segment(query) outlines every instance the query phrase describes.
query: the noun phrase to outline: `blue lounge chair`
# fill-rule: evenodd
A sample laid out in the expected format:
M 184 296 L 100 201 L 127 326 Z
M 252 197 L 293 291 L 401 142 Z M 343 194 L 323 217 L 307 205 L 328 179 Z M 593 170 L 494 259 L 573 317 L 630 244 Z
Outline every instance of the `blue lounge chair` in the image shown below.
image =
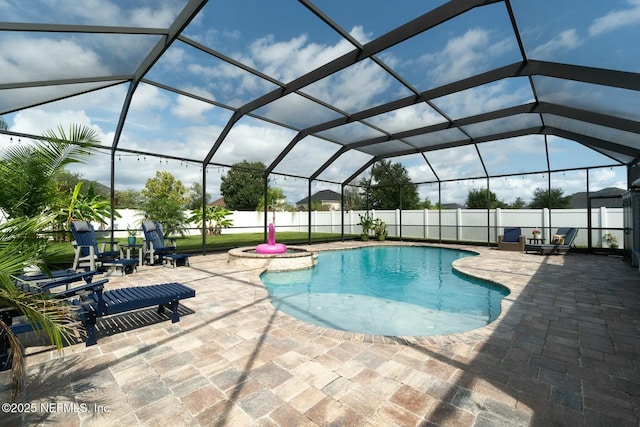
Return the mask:
M 109 279 L 92 280 L 97 271 L 92 271 L 53 279 L 49 281 L 32 283 L 21 281 L 15 284 L 24 292 L 47 292 L 59 299 L 66 299 L 77 308 L 76 313 L 77 318 L 82 322 L 86 332 L 86 347 L 97 343 L 95 328 L 97 318 L 154 306 L 158 305 L 158 313 L 164 313 L 165 307 L 170 309 L 172 324 L 180 321 L 178 310 L 180 300 L 195 297 L 195 290 L 176 282 L 145 286 L 114 289 L 105 291 L 104 286 Z M 14 310 L 0 310 L 0 318 L 17 334 L 33 331 L 33 325 L 26 323 L 13 324 L 13 319 L 21 314 Z M 0 341 L 0 362 L 6 359 L 8 342 L 2 337 Z M 84 284 L 69 288 L 69 283 L 85 280 Z M 57 292 L 52 290 L 61 286 L 67 286 L 64 290 Z
M 525 236 L 521 232 L 521 228 L 516 227 L 514 228 L 504 228 L 504 232 L 503 235 L 498 236 L 498 247 L 500 250 L 517 251 L 523 252 L 525 244 Z
M 82 308 L 80 317 L 85 327 L 87 336 L 86 346 L 96 345 L 95 327 L 97 318 L 158 305 L 158 313 L 163 313 L 166 306 L 170 310 L 172 323 L 179 322 L 178 308 L 180 300 L 188 298 L 195 297 L 195 290 L 178 283 L 174 282 L 155 285 L 125 288 L 104 291 L 100 288 L 74 303 Z
M 165 239 L 162 224 L 152 221 L 146 221 L 142 223 L 142 228 L 145 238 L 145 259 L 149 265 L 157 263 L 163 264 L 165 262 L 170 262 L 172 266 L 176 266 L 180 263 L 188 265 L 188 254 L 177 254 L 175 242 L 173 239 Z M 165 240 L 169 241 L 169 244 L 166 244 Z
M 81 267 L 89 268 L 89 270 L 95 270 L 104 267 L 108 263 L 119 259 L 120 254 L 117 248 L 117 242 L 106 242 L 98 244 L 95 232 L 93 225 L 86 221 L 73 221 L 70 226 L 74 241 L 73 243 L 75 254 L 72 269 L 75 270 Z M 111 251 L 104 251 L 107 243 L 111 245 Z
M 51 295 L 55 299 L 68 300 L 91 294 L 102 290 L 108 279 L 93 280 L 93 276 L 99 272 L 93 271 L 73 274 L 67 271 L 55 272 L 52 276 L 45 275 L 24 277 L 18 276 L 14 283 L 18 290 L 25 293 L 42 293 Z M 22 314 L 19 310 L 11 308 L 0 308 L 0 318 L 9 328 L 16 335 L 40 329 L 40 325 L 27 322 L 22 319 Z M 11 352 L 8 338 L 3 334 L 0 338 L 0 371 L 8 369 Z M 84 281 L 84 283 L 79 285 L 75 282 Z M 15 319 L 20 319 L 17 323 L 13 323 Z M 61 290 L 57 288 L 65 287 Z
M 575 246 L 573 245 L 578 232 L 577 228 L 562 227 L 564 228 L 558 228 L 556 232 L 552 237 L 551 243 L 547 244 L 531 244 L 525 245 L 525 253 L 533 252 L 541 254 L 551 254 L 565 252 Z

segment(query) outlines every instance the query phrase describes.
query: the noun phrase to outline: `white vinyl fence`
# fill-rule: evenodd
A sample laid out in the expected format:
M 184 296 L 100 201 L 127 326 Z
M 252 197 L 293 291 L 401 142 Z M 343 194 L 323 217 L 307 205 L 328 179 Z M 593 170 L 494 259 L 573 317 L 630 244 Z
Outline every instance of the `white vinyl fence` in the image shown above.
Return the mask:
M 520 227 L 528 238 L 534 228 L 541 229 L 548 242 L 558 227 L 578 227 L 579 231 L 575 242 L 577 246 L 587 246 L 588 217 L 586 209 L 493 209 L 488 211 L 480 209 L 456 209 L 454 210 L 406 210 L 401 212 L 397 210 L 371 211 L 375 219 L 379 218 L 386 222 L 388 231 L 390 237 L 433 239 L 440 239 L 450 241 L 487 242 L 497 242 L 497 236 L 502 234 L 504 227 Z M 277 230 L 307 232 L 310 220 L 312 232 L 332 233 L 341 234 L 344 215 L 344 234 L 360 234 L 359 217 L 364 211 L 314 211 L 310 212 L 277 212 L 274 217 Z M 593 233 L 592 240 L 593 247 L 607 247 L 604 235 L 609 233 L 616 237 L 621 248 L 623 243 L 623 208 L 603 208 L 592 209 L 591 217 Z M 224 234 L 255 232 L 262 232 L 264 228 L 264 212 L 246 211 L 234 211 L 230 217 L 234 223 L 231 228 L 223 230 Z M 122 216 L 115 221 L 115 237 L 125 237 L 127 226 L 140 229 L 141 217 L 139 211 L 128 209 L 122 209 L 117 212 Z M 190 235 L 201 233 L 195 224 L 190 224 Z M 267 216 L 267 222 L 273 221 L 273 213 L 269 212 Z

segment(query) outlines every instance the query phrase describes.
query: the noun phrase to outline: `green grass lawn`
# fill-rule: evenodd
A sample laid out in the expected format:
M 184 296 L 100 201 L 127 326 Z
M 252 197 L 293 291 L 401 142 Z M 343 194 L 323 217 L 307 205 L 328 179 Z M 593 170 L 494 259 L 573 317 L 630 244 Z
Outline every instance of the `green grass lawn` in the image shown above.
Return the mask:
M 206 241 L 206 250 L 211 252 L 227 250 L 234 247 L 253 246 L 264 242 L 264 237 L 263 233 L 243 233 L 241 234 L 225 234 L 213 236 L 207 236 Z M 74 256 L 74 252 L 71 243 L 67 242 L 49 242 L 46 260 L 47 264 L 58 266 L 67 266 L 72 264 Z M 202 249 L 202 236 L 190 236 L 186 237 L 179 237 L 175 240 L 178 251 L 183 252 L 200 253 Z M 277 240 L 279 243 L 292 244 L 307 244 L 309 235 L 305 232 L 291 232 L 283 231 L 277 233 Z M 332 233 L 312 233 L 312 241 L 317 243 L 336 240 L 340 239 L 340 234 Z M 114 239 L 120 243 L 127 243 L 127 238 Z M 137 243 L 143 243 L 142 239 L 138 238 Z M 345 236 L 345 238 L 352 238 L 357 236 Z

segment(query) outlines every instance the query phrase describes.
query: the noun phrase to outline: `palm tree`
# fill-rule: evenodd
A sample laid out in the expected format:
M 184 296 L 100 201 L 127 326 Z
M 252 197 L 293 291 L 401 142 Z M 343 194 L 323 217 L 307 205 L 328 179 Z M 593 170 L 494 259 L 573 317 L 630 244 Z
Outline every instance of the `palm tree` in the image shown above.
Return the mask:
M 59 126 L 57 133 L 54 129 L 46 131 L 40 139 L 38 145 L 17 145 L 6 148 L 0 155 L 0 175 L 2 179 L 0 187 L 0 207 L 12 218 L 37 216 L 58 197 L 54 183 L 54 178 L 66 165 L 81 162 L 94 152 L 93 146 L 99 144 L 96 133 L 93 129 L 79 125 L 71 125 L 69 135 Z
M 204 223 L 206 223 L 207 232 L 212 235 L 221 234 L 222 228 L 227 228 L 233 225 L 233 220 L 226 218 L 232 212 L 221 206 L 205 206 L 206 213 L 206 217 L 203 222 L 203 213 L 202 209 L 194 210 L 192 215 L 187 221 L 196 223 L 201 229 Z
M 1 116 L 0 119 L 0 130 L 2 130 L 7 131 L 9 128 L 8 124 Z
M 39 293 L 22 292 L 15 284 L 19 282 L 16 276 L 21 273 L 25 265 L 37 262 L 46 248 L 46 241 L 36 238 L 36 233 L 42 230 L 51 224 L 53 214 L 37 216 L 29 219 L 21 218 L 12 219 L 0 225 L 0 308 L 6 308 L 14 310 L 24 316 L 34 329 L 41 329 L 49 340 L 52 345 L 61 350 L 64 344 L 69 342 L 76 332 L 76 328 L 70 321 L 72 317 L 71 306 L 54 299 L 47 294 Z M 16 400 L 23 384 L 25 376 L 25 357 L 23 347 L 8 325 L 0 317 L 0 339 L 6 339 L 9 344 L 7 364 L 11 363 L 12 375 L 12 400 Z
M 52 203 L 58 196 L 55 190 L 54 178 L 66 165 L 81 161 L 93 152 L 93 145 L 99 144 L 95 130 L 79 125 L 72 125 L 68 136 L 62 128 L 45 132 L 37 145 L 22 145 L 9 147 L 0 155 L 0 206 L 7 214 L 10 219 L 0 225 L 0 307 L 15 311 L 24 316 L 34 329 L 41 329 L 53 346 L 59 350 L 75 335 L 76 329 L 74 325 L 71 306 L 55 299 L 45 293 L 23 292 L 16 284 L 20 282 L 17 277 L 27 264 L 35 264 L 42 258 L 46 249 L 46 240 L 37 238 L 37 234 L 53 226 L 56 215 Z M 15 402 L 25 378 L 25 364 L 24 351 L 19 341 L 7 323 L 0 318 L 0 338 L 9 343 L 7 363 L 12 365 L 12 397 Z

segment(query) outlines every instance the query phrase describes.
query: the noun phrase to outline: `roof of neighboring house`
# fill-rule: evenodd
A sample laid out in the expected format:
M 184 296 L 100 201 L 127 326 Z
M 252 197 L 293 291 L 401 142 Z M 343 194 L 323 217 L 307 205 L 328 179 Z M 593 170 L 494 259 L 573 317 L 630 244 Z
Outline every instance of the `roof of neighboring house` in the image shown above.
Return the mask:
M 322 190 L 317 192 L 311 196 L 311 201 L 322 201 L 341 202 L 341 194 L 336 192 L 332 190 Z M 297 205 L 301 205 L 308 204 L 309 200 L 309 196 L 295 203 Z
M 208 206 L 213 206 L 211 207 L 220 206 L 226 208 L 224 197 L 222 197 L 209 203 Z
M 591 208 L 609 207 L 622 207 L 622 200 L 620 196 L 626 191 L 615 187 L 608 187 L 594 192 L 590 192 L 589 195 L 592 199 Z M 574 209 L 587 208 L 587 192 L 579 192 L 570 195 L 570 208 Z M 612 197 L 610 198 L 598 198 L 600 197 Z

